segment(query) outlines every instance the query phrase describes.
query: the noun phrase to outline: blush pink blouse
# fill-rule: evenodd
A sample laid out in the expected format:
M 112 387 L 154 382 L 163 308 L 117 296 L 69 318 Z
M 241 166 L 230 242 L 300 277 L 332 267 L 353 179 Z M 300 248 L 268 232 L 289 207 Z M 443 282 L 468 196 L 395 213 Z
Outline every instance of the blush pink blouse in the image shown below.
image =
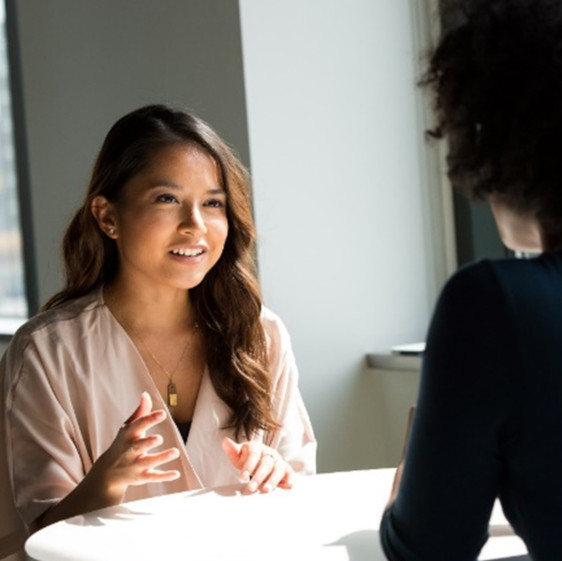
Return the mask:
M 0 559 L 19 549 L 41 514 L 72 491 L 114 439 L 119 428 L 137 407 L 142 391 L 149 392 L 155 409 L 167 409 L 144 363 L 130 338 L 105 305 L 101 290 L 36 316 L 25 324 L 13 338 L 0 363 L 0 377 L 3 387 L 3 399 L 0 404 Z M 222 450 L 221 441 L 225 434 L 234 438 L 232 431 L 223 429 L 229 416 L 229 409 L 216 393 L 206 370 L 199 391 L 188 440 L 184 443 L 171 417 L 154 428 L 164 439 L 162 449 L 175 446 L 181 450 L 180 458 L 165 465 L 167 469 L 178 469 L 182 476 L 176 481 L 128 487 L 126 501 L 186 490 L 238 483 L 238 473 Z M 261 313 L 268 343 L 273 393 L 273 414 L 283 426 L 276 432 L 259 434 L 255 437 L 276 449 L 299 475 L 315 473 L 316 443 L 310 421 L 297 386 L 298 374 L 288 332 L 278 317 L 265 307 Z

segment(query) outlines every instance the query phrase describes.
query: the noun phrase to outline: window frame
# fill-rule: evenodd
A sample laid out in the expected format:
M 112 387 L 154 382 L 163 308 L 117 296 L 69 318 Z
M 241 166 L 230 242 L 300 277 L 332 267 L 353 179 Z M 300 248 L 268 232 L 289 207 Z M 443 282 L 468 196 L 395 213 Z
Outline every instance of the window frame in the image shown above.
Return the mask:
M 31 196 L 25 123 L 25 118 L 17 19 L 17 0 L 0 0 L 4 2 L 5 12 L 5 30 L 6 34 L 9 81 L 13 127 L 15 161 L 16 167 L 17 201 L 19 212 L 19 222 L 22 245 L 22 256 L 25 299 L 26 297 L 29 318 L 38 312 L 39 306 L 31 204 Z M 0 341 L 9 340 L 17 327 L 26 320 L 3 318 L 0 327 Z

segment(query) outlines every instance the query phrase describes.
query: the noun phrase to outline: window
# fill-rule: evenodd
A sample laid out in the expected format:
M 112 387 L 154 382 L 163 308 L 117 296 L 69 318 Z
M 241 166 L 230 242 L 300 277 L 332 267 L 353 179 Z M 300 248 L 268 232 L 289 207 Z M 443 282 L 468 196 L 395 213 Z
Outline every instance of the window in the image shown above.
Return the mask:
M 23 240 L 18 199 L 17 164 L 16 158 L 8 56 L 5 6 L 4 1 L 0 1 L 0 334 L 11 334 L 28 316 L 29 311 L 26 293 L 23 253 Z

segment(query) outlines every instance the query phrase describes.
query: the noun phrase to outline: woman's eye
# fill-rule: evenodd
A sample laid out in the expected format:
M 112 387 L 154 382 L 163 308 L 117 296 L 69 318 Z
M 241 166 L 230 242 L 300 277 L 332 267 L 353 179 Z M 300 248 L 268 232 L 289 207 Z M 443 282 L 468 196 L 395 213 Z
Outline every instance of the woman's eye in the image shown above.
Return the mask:
M 211 199 L 205 203 L 205 206 L 215 208 L 221 208 L 225 206 L 225 202 L 223 200 L 217 199 Z
M 174 195 L 170 194 L 161 194 L 156 197 L 156 202 L 171 203 L 177 203 L 178 201 L 176 197 Z

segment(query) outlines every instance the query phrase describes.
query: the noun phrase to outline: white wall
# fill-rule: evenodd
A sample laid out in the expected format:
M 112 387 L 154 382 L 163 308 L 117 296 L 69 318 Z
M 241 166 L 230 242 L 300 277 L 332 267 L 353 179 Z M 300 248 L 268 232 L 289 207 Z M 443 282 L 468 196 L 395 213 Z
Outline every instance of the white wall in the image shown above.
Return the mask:
M 319 441 L 319 468 L 324 471 L 376 466 L 377 462 L 377 419 L 375 383 L 364 370 L 364 357 L 367 352 L 386 351 L 393 344 L 424 340 L 428 319 L 443 272 L 443 258 L 435 255 L 427 180 L 427 152 L 423 145 L 420 94 L 416 88 L 420 36 L 418 8 L 406 0 L 295 0 L 269 1 L 239 0 L 257 225 L 260 236 L 259 262 L 266 303 L 283 317 L 291 333 L 301 373 L 301 386 Z

